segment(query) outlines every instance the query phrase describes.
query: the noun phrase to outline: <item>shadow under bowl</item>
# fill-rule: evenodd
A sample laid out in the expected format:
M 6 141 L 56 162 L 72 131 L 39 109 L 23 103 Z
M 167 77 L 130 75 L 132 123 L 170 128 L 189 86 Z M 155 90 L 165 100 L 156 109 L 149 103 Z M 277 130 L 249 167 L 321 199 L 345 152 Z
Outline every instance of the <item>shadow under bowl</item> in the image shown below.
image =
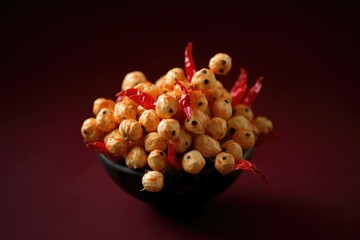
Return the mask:
M 217 172 L 212 161 L 208 160 L 203 170 L 197 175 L 190 174 L 182 171 L 164 174 L 164 188 L 159 192 L 155 192 L 139 191 L 143 188 L 142 179 L 145 170 L 136 170 L 130 169 L 122 162 L 114 162 L 107 158 L 103 155 L 99 154 L 102 163 L 107 172 L 115 183 L 126 192 L 134 197 L 157 207 L 169 206 L 169 204 L 175 206 L 189 206 L 200 205 L 216 196 L 225 190 L 236 181 L 241 174 L 243 170 L 236 170 L 231 173 L 224 176 Z M 250 160 L 253 154 L 253 149 L 250 149 L 244 152 L 244 159 Z

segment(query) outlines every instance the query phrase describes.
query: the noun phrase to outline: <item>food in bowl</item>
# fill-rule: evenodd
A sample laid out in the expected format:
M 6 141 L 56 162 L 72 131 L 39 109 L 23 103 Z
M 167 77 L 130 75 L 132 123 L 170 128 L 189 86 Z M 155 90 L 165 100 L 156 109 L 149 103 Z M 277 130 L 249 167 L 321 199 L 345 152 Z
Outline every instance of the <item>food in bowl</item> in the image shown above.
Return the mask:
M 257 116 L 250 107 L 261 89 L 263 78 L 259 78 L 252 87 L 248 89 L 246 69 L 241 69 L 239 77 L 230 91 L 224 88 L 216 76 L 225 75 L 232 69 L 232 61 L 230 55 L 223 53 L 218 53 L 210 59 L 209 66 L 196 70 L 192 53 L 192 44 L 188 43 L 185 52 L 185 70 L 179 67 L 171 69 L 162 77 L 154 82 L 149 81 L 141 71 L 134 71 L 126 74 L 121 85 L 121 91 L 116 95 L 116 99 L 97 98 L 93 104 L 93 116 L 85 120 L 81 128 L 81 134 L 88 147 L 100 153 L 115 164 L 120 164 L 138 172 L 142 175 L 140 191 L 145 191 L 155 194 L 162 191 L 167 178 L 177 174 L 200 175 L 205 169 L 216 171 L 220 176 L 225 177 L 235 171 L 248 170 L 266 179 L 265 175 L 257 169 L 255 165 L 247 160 L 243 159 L 243 153 L 252 149 L 273 130 L 273 123 L 267 117 Z

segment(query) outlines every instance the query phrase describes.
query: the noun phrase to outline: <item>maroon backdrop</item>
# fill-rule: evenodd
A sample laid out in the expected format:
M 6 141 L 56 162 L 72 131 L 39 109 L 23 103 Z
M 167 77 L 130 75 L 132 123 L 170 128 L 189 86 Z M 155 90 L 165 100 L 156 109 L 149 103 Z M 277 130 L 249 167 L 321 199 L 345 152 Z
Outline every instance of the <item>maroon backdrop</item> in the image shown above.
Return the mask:
M 315 5 L 261 4 L 228 4 L 224 2 L 201 4 L 178 3 L 140 4 L 123 3 L 114 5 L 88 3 L 70 4 L 2 3 L 1 97 L 0 208 L 0 239 L 121 239 L 153 237 L 164 239 L 184 239 L 246 237 L 253 239 L 319 239 L 323 237 L 339 239 L 355 239 L 360 237 L 357 229 L 360 218 L 359 159 L 357 152 L 359 133 L 358 23 L 359 9 L 357 5 L 335 4 Z M 195 218 L 185 220 L 166 215 L 131 197 L 116 186 L 105 172 L 96 154 L 85 148 L 80 133 L 81 122 L 91 115 L 92 101 L 98 97 L 112 98 L 120 88 L 122 78 L 128 71 L 141 70 L 153 81 L 171 68 L 183 65 L 183 51 L 188 40 L 193 42 L 194 56 L 198 67 L 206 67 L 209 59 L 218 52 L 226 52 L 233 57 L 233 68 L 229 75 L 221 78 L 227 88 L 233 84 L 241 67 L 248 69 L 250 85 L 261 75 L 265 76 L 263 89 L 254 106 L 254 113 L 272 118 L 276 130 L 282 137 L 281 143 L 268 143 L 257 148 L 253 160 L 267 175 L 273 187 L 270 191 L 258 177 L 245 172 L 233 186 L 203 207 L 202 213 Z

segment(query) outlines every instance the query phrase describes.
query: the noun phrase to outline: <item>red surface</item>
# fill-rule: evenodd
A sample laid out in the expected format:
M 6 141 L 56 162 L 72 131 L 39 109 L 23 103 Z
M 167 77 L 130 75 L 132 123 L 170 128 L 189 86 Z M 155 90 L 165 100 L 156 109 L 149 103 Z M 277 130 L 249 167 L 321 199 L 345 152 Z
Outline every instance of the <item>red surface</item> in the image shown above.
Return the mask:
M 196 239 L 236 237 L 247 239 L 359 239 L 358 225 L 360 218 L 359 170 L 360 164 L 357 152 L 359 133 L 358 20 L 359 6 L 342 4 L 332 5 L 242 4 L 230 6 L 221 3 L 205 5 L 181 4 L 136 5 L 123 3 L 116 6 L 91 4 L 40 5 L 32 2 L 28 4 L 10 3 L 2 6 L 1 95 L 0 210 L 0 239 L 143 239 L 147 237 L 165 239 Z M 126 73 L 133 70 L 142 70 L 151 80 L 155 80 L 171 68 L 184 65 L 184 48 L 188 41 L 192 41 L 195 61 L 199 68 L 207 66 L 208 60 L 218 52 L 226 52 L 233 57 L 233 67 L 228 76 L 220 78 L 228 88 L 234 83 L 241 67 L 247 68 L 250 86 L 261 75 L 265 76 L 262 91 L 253 105 L 256 115 L 266 115 L 274 121 L 276 131 L 282 136 L 282 143 L 268 143 L 257 148 L 253 160 L 259 169 L 265 172 L 271 183 L 271 190 L 257 177 L 247 172 L 228 190 L 204 206 L 202 214 L 190 221 L 172 218 L 127 195 L 112 182 L 103 169 L 97 156 L 83 145 L 80 133 L 81 122 L 91 115 L 92 101 L 98 97 L 114 98 Z

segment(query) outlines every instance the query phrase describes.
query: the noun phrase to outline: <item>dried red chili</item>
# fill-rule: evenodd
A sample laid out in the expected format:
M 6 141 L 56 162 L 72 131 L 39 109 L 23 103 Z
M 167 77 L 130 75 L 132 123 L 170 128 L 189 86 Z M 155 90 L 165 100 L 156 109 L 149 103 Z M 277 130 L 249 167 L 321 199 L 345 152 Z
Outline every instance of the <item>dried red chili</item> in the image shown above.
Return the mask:
M 185 50 L 185 71 L 187 76 L 187 80 L 190 82 L 192 78 L 196 71 L 196 67 L 194 61 L 192 51 L 192 44 L 193 43 L 189 42 L 188 43 Z
M 188 118 L 190 118 L 192 114 L 191 102 L 191 98 L 187 90 L 183 84 L 179 81 L 176 78 L 176 84 L 179 85 L 182 91 L 182 95 L 180 101 L 179 100 L 181 108 L 181 109 L 185 114 Z
M 242 69 L 241 67 L 239 76 L 237 80 L 231 89 L 230 93 L 232 97 L 232 105 L 234 106 L 241 102 L 242 99 L 246 91 L 248 86 L 247 77 L 247 72 L 243 67 Z
M 262 80 L 263 82 L 264 76 L 263 78 L 262 76 L 258 78 L 254 85 L 250 88 L 243 101 L 243 105 L 244 104 L 248 106 L 251 106 L 253 102 L 259 93 L 261 89 L 262 85 Z
M 168 141 L 167 144 L 167 149 L 168 153 L 167 160 L 168 162 L 174 170 L 181 170 L 182 168 L 181 163 L 178 161 L 177 156 L 173 143 L 170 141 Z
M 95 151 L 106 156 L 108 158 L 113 161 L 115 161 L 115 159 L 113 155 L 107 151 L 106 147 L 104 142 L 103 142 L 97 141 L 99 142 L 94 142 L 88 143 L 87 142 L 86 147 Z
M 251 171 L 256 175 L 260 176 L 267 184 L 270 188 L 271 187 L 269 182 L 267 178 L 264 173 L 259 170 L 254 164 L 246 160 L 242 159 L 240 160 L 235 160 L 235 170 L 242 170 Z
M 120 92 L 116 94 L 117 98 L 116 102 L 121 102 L 124 96 L 136 95 L 138 93 L 138 89 L 132 88 L 125 90 Z
M 125 90 L 118 93 L 115 95 L 118 97 L 117 101 L 121 101 L 121 99 L 123 96 L 127 96 L 146 109 L 155 109 L 155 102 L 156 100 L 154 98 L 140 90 L 134 88 L 130 88 L 130 89 Z

